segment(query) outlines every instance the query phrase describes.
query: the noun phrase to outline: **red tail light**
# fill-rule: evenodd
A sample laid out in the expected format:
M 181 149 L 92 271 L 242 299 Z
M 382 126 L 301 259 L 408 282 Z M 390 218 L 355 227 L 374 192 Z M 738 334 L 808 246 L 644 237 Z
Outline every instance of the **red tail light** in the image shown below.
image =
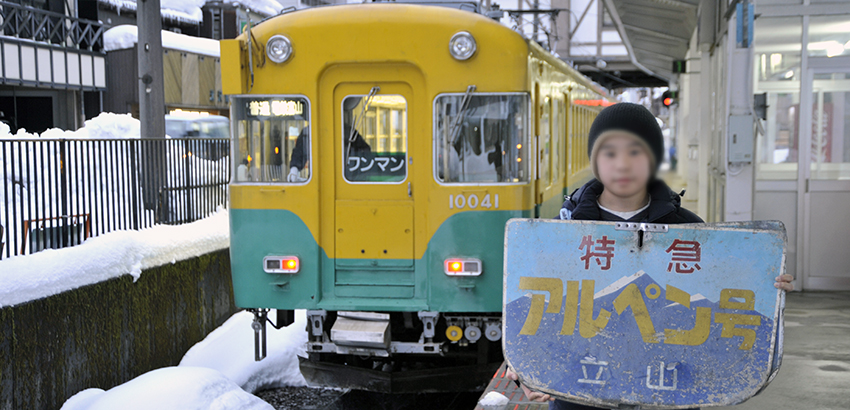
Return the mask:
M 298 257 L 294 256 L 268 256 L 263 259 L 263 267 L 265 272 L 270 273 L 274 273 L 293 274 L 298 272 L 300 268 L 300 262 Z
M 483 272 L 482 263 L 479 259 L 471 258 L 451 258 L 444 261 L 444 271 L 446 275 L 453 276 L 479 276 Z

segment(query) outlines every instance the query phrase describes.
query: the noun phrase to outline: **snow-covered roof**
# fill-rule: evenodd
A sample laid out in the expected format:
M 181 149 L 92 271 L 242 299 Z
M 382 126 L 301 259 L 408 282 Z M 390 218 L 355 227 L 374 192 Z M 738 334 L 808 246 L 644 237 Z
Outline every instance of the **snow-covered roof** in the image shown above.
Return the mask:
M 220 54 L 219 41 L 211 39 L 190 36 L 162 30 L 162 44 L 163 48 L 177 50 L 204 55 L 218 57 Z M 136 26 L 130 25 L 119 25 L 106 31 L 104 35 L 104 50 L 108 52 L 111 51 L 131 48 L 138 42 L 138 30 Z
M 276 0 L 234 0 L 232 1 L 222 1 L 234 5 L 234 6 L 238 5 L 253 12 L 263 15 L 267 17 L 276 15 L 280 13 L 281 9 L 286 7 L 280 2 Z M 299 3 L 297 0 L 294 5 Z M 288 2 L 284 0 L 284 4 Z
M 184 22 L 196 24 L 200 24 L 203 18 L 201 7 L 205 4 L 206 0 L 161 0 L 161 14 L 164 18 L 180 22 Z M 125 10 L 135 12 L 137 8 L 136 0 L 97 0 L 101 3 L 107 4 L 116 8 L 120 12 Z
M 186 22 L 196 24 L 201 24 L 203 17 L 201 8 L 207 3 L 207 0 L 161 0 L 161 14 L 164 18 L 180 22 Z M 244 8 L 267 17 L 277 15 L 284 7 L 280 1 L 276 0 L 225 0 L 221 2 Z M 110 5 L 115 8 L 120 12 L 125 10 L 135 12 L 137 8 L 136 0 L 98 0 L 99 2 Z M 283 3 L 288 3 L 288 0 L 283 0 Z M 299 1 L 295 1 L 296 6 Z

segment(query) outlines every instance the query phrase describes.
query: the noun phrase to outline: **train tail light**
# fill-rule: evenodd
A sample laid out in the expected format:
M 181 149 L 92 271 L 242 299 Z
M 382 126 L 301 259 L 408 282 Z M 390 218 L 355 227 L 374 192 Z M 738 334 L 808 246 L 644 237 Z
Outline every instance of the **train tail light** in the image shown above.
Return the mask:
M 264 258 L 263 263 L 264 271 L 268 273 L 274 273 L 293 274 L 298 272 L 300 268 L 300 262 L 298 256 L 269 256 Z
M 479 276 L 482 272 L 482 263 L 479 259 L 471 258 L 451 258 L 444 261 L 444 271 L 447 276 Z

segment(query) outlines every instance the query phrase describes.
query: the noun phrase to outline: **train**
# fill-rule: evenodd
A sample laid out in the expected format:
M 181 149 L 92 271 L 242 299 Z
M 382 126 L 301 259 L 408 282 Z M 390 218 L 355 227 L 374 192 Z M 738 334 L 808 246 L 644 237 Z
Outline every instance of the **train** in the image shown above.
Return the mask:
M 329 6 L 287 12 L 247 27 L 237 39 L 220 41 L 222 86 L 231 103 L 231 157 L 234 166 L 229 201 L 233 290 L 236 306 L 253 311 L 256 359 L 264 358 L 266 325 L 280 327 L 292 324 L 295 310 L 306 310 L 308 341 L 300 369 L 310 383 L 382 392 L 469 391 L 483 388 L 501 362 L 503 241 L 506 221 L 516 217 L 555 218 L 567 194 L 592 178 L 587 157 L 587 137 L 590 124 L 601 109 L 614 103 L 607 92 L 538 44 L 483 14 L 476 3 L 460 3 L 461 8 L 398 2 Z

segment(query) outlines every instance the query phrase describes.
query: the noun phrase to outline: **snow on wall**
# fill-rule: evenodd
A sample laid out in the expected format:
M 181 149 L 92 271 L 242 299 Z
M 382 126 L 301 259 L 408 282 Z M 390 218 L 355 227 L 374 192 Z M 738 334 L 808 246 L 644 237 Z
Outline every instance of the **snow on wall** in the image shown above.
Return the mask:
M 222 410 L 232 409 L 249 410 L 274 410 L 271 405 L 241 389 L 219 372 L 208 368 L 188 367 L 166 367 L 146 373 L 107 391 L 94 388 L 83 390 L 67 400 L 60 410 L 112 410 L 116 409 L 131 410 L 176 410 L 199 409 Z
M 87 240 L 81 245 L 55 250 L 46 250 L 30 255 L 12 257 L 0 261 L 0 307 L 15 305 L 128 274 L 138 280 L 143 270 L 216 251 L 229 247 L 229 222 L 227 210 L 220 209 L 213 216 L 195 222 L 177 226 L 160 225 L 138 231 L 115 231 Z
M 162 44 L 163 48 L 183 51 L 198 54 L 216 57 L 220 57 L 220 49 L 218 40 L 196 37 L 180 34 L 165 30 L 162 30 Z M 138 42 L 138 31 L 136 26 L 132 25 L 120 25 L 107 30 L 104 34 L 104 50 L 108 52 L 111 51 L 131 48 Z
M 267 330 L 267 348 L 268 356 L 260 362 L 254 361 L 254 333 L 251 327 L 254 314 L 244 311 L 237 313 L 195 345 L 186 353 L 179 366 L 205 367 L 217 370 L 248 392 L 253 393 L 263 390 L 286 386 L 305 386 L 306 382 L 299 369 L 298 355 L 306 355 L 304 347 L 307 341 L 305 310 L 295 310 L 295 323 L 278 330 L 268 325 Z M 275 317 L 275 311 L 270 311 L 270 317 Z

